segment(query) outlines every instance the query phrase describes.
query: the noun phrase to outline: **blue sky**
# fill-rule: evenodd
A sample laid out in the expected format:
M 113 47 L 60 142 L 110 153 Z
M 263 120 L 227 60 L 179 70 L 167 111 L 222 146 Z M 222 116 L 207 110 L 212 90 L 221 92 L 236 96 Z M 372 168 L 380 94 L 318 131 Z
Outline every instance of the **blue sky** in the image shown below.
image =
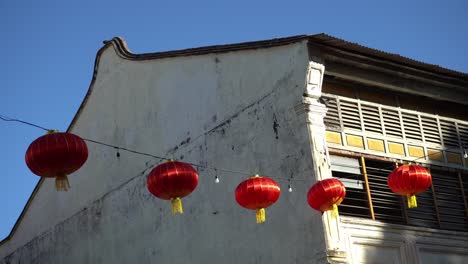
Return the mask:
M 468 73 L 468 2 L 464 0 L 427 1 L 358 1 L 262 1 L 154 1 L 20 1 L 5 1 L 0 1 L 0 48 L 2 55 L 0 66 L 0 114 L 27 120 L 47 127 L 65 130 L 71 121 L 88 88 L 91 79 L 96 52 L 102 45 L 102 41 L 117 36 L 124 37 L 132 51 L 137 53 L 170 50 L 217 44 L 223 44 L 257 40 L 301 34 L 325 33 L 367 46 L 460 71 Z M 43 131 L 20 124 L 0 121 L 0 165 L 2 169 L 0 191 L 0 240 L 8 235 L 39 178 L 29 171 L 24 161 L 24 154 L 30 142 L 42 135 Z

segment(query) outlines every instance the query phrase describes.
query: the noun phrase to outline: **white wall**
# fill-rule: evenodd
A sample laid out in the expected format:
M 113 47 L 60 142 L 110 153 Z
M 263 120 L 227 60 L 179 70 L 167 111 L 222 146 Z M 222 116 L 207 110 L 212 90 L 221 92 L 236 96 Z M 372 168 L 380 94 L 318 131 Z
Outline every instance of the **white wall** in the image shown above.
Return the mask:
M 321 216 L 309 208 L 306 201 L 306 192 L 313 182 L 309 137 L 304 116 L 296 116 L 294 106 L 301 103 L 304 90 L 308 59 L 306 44 L 302 42 L 281 47 L 198 56 L 139 61 L 130 61 L 119 57 L 112 47 L 105 50 L 99 63 L 99 69 L 93 92 L 71 132 L 87 138 L 206 165 L 285 178 L 291 176 L 302 181 L 294 181 L 294 193 L 287 193 L 287 181 L 279 180 L 283 191 L 278 202 L 267 210 L 267 222 L 260 225 L 255 223 L 254 212 L 246 210 L 237 205 L 234 198 L 234 189 L 246 176 L 219 172 L 221 183 L 215 185 L 213 172 L 200 169 L 200 183 L 194 193 L 183 200 L 185 213 L 181 216 L 171 216 L 169 202 L 156 199 L 146 190 L 146 175 L 160 161 L 121 151 L 120 159 L 116 157 L 116 150 L 89 143 L 90 158 L 82 169 L 70 177 L 71 189 L 68 193 L 58 193 L 53 190 L 53 180 L 46 180 L 36 196 L 12 239 L 0 247 L 0 263 L 288 263 L 313 263 L 324 256 L 325 248 Z
M 426 228 L 405 226 L 382 223 L 382 222 L 350 217 L 342 217 L 342 228 L 343 236 L 346 242 L 349 263 L 410 264 L 438 264 L 442 263 L 455 264 L 461 264 L 468 263 L 468 234 L 461 232 L 438 230 Z

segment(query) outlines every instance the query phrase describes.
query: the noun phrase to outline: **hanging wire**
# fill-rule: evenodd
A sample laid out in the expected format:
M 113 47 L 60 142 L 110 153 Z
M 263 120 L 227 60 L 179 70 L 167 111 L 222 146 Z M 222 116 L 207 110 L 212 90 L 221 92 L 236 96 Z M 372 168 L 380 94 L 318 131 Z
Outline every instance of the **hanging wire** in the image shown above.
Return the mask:
M 166 160 L 170 160 L 170 158 L 163 157 L 151 154 L 138 151 L 110 144 L 101 142 L 98 141 L 85 138 L 82 138 L 83 140 L 100 145 L 101 145 L 113 148 L 117 150 L 118 156 L 120 156 L 119 151 L 120 150 L 126 151 L 129 152 L 136 154 L 150 157 L 158 159 L 162 161 Z
M 134 150 L 106 143 L 101 142 L 94 140 L 83 138 L 83 140 L 97 144 L 105 146 L 110 147 L 129 152 L 136 154 L 150 157 L 158 159 L 162 161 L 165 161 L 174 160 L 171 158 L 159 156 L 152 154 Z M 251 173 L 227 169 L 212 167 L 213 166 L 202 165 L 190 162 L 183 161 L 186 163 L 196 167 L 207 169 L 216 170 L 233 173 L 245 175 L 250 176 L 253 174 Z
M 143 152 L 127 148 L 111 144 L 102 142 L 96 140 L 85 138 L 81 138 L 88 142 L 112 148 L 117 149 L 117 156 L 120 156 L 119 150 L 125 151 L 136 154 L 150 157 L 164 161 L 168 161 L 173 159 L 171 158 L 165 157 L 148 153 Z M 207 169 L 216 170 L 232 173 L 243 175 L 251 176 L 252 173 L 243 172 L 229 169 L 218 168 L 210 166 L 197 164 L 190 162 L 184 162 L 196 167 Z M 4 115 L 0 115 L 0 119 L 4 121 L 18 122 L 27 125 L 32 126 L 46 131 L 50 131 L 52 130 L 26 121 L 8 117 Z M 277 179 L 283 179 L 282 177 Z
M 104 146 L 113 148 L 117 150 L 116 156 L 120 158 L 120 154 L 119 150 L 126 151 L 132 153 L 157 159 L 161 161 L 165 161 L 174 160 L 171 158 L 165 157 L 143 152 L 134 150 L 127 148 L 86 138 L 81 138 L 85 141 Z M 250 176 L 254 174 L 245 172 L 228 169 L 220 168 L 215 167 L 206 165 L 202 165 L 190 162 L 184 162 L 186 163 L 199 168 L 214 170 L 216 174 L 215 177 L 215 182 L 218 183 L 219 181 L 217 170 L 221 171 L 226 172 L 243 175 Z M 37 124 L 14 118 L 9 117 L 4 115 L 0 115 L 0 119 L 4 121 L 11 122 L 17 122 L 34 127 L 41 129 L 45 131 L 53 131 Z M 288 181 L 288 191 L 291 192 L 292 191 L 292 187 L 290 183 L 293 178 L 271 177 L 276 179 Z M 426 158 L 430 156 L 439 153 L 433 153 L 426 155 L 422 156 L 408 162 L 415 162 L 420 159 Z M 354 168 L 361 168 L 344 164 L 339 164 L 333 163 L 336 165 Z M 465 148 L 464 151 L 464 157 L 468 159 L 468 154 Z M 294 179 L 294 181 L 299 181 L 308 182 L 304 179 Z M 387 168 L 380 168 L 380 170 L 384 170 Z M 393 170 L 393 166 L 388 168 Z M 462 146 L 465 147 L 465 145 Z
M 4 121 L 11 122 L 17 122 L 25 124 L 31 126 L 47 131 L 51 130 L 38 125 L 25 121 L 18 119 L 12 118 L 2 115 L 0 115 L 0 119 Z

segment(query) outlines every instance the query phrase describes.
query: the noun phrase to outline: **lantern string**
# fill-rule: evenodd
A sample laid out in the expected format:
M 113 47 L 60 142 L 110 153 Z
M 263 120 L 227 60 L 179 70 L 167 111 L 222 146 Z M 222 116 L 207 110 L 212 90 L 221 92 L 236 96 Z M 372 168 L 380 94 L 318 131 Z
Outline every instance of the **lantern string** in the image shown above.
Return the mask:
M 12 118 L 2 115 L 0 115 L 0 119 L 4 121 L 11 122 L 17 122 L 32 126 L 46 131 L 47 131 L 51 130 L 38 125 L 25 121 L 18 119 Z
M 150 157 L 158 159 L 162 161 L 166 160 L 170 160 L 170 158 L 162 157 L 155 155 L 138 151 L 122 147 L 106 143 L 100 142 L 95 140 L 84 138 L 82 138 L 83 140 L 97 144 L 105 146 L 112 148 L 117 149 L 117 151 L 121 150 L 129 152 L 136 154 Z
M 119 150 L 125 151 L 139 155 L 150 157 L 157 159 L 161 161 L 166 161 L 173 160 L 173 158 L 164 157 L 131 149 L 107 143 L 102 142 L 95 140 L 86 138 L 82 138 L 83 140 L 100 145 L 116 149 L 118 158 L 120 155 Z M 220 171 L 232 173 L 249 176 L 254 175 L 251 173 L 222 168 L 211 166 L 198 164 L 190 162 L 184 161 L 186 163 L 196 167 L 207 169 L 215 171 L 217 176 L 217 171 Z M 47 131 L 51 131 L 51 130 L 36 124 L 26 121 L 15 118 L 12 118 L 4 115 L 0 115 L 0 120 L 11 122 L 18 122 L 27 125 L 35 127 Z M 269 177 L 277 179 L 284 180 L 289 182 L 294 181 L 299 181 L 308 182 L 304 179 L 293 179 L 293 177 L 287 178 L 268 176 Z M 407 161 L 407 162 L 411 163 L 421 159 L 426 158 L 432 155 L 439 154 L 438 152 L 434 152 L 417 158 L 413 160 Z M 344 164 L 339 164 L 331 163 L 340 166 L 356 168 L 360 168 L 360 166 L 352 166 Z M 391 170 L 395 167 L 393 165 L 385 168 L 380 168 L 380 170 L 384 170 L 388 169 Z M 468 147 L 468 145 L 463 144 L 462 148 Z M 464 149 L 465 154 L 467 149 Z
M 139 155 L 145 156 L 153 158 L 158 159 L 162 162 L 162 161 L 166 161 L 173 160 L 173 158 L 165 157 L 135 150 L 99 141 L 81 137 L 85 141 L 115 149 L 118 151 L 120 150 L 125 151 Z M 251 173 L 234 170 L 228 169 L 211 166 L 198 164 L 191 162 L 183 161 L 186 163 L 196 167 L 201 168 L 207 169 L 215 171 L 216 176 L 217 175 L 217 171 L 221 171 L 226 172 L 243 175 L 250 176 L 254 175 Z M 47 131 L 51 130 L 33 123 L 25 121 L 18 119 L 8 117 L 4 115 L 0 115 L 0 119 L 4 121 L 18 122 L 27 125 L 31 126 Z M 268 176 L 268 177 L 277 179 L 281 180 L 290 181 L 290 178 L 276 177 L 272 176 Z M 308 182 L 304 179 L 294 179 L 294 181 L 301 181 Z M 117 152 L 117 156 L 120 156 L 119 152 Z
M 93 140 L 85 138 L 83 138 L 83 140 L 97 144 L 129 152 L 136 154 L 150 157 L 158 159 L 162 161 L 167 160 L 171 160 L 171 158 L 159 156 L 126 148 L 125 147 L 121 147 L 114 145 Z M 228 169 L 210 166 L 198 164 L 196 163 L 184 161 L 184 163 L 190 164 L 191 165 L 195 167 L 213 170 L 214 172 L 220 171 L 227 172 L 244 175 L 249 176 L 253 175 L 250 173 L 239 171 Z M 267 176 L 269 177 L 277 179 L 286 180 L 290 180 L 289 178 L 285 178 L 279 177 Z M 304 182 L 307 180 L 295 179 L 293 180 L 304 181 Z
M 118 146 L 89 139 L 85 138 L 82 138 L 83 140 L 97 144 L 129 152 L 136 154 L 150 157 L 158 159 L 162 161 L 167 160 L 172 160 L 172 158 L 165 157 L 159 156 L 152 154 L 134 150 L 123 147 Z M 201 168 L 208 169 L 216 171 L 221 171 L 239 174 L 250 176 L 253 174 L 251 173 L 227 169 L 204 165 L 198 164 L 191 162 L 183 161 L 186 163 L 196 167 Z

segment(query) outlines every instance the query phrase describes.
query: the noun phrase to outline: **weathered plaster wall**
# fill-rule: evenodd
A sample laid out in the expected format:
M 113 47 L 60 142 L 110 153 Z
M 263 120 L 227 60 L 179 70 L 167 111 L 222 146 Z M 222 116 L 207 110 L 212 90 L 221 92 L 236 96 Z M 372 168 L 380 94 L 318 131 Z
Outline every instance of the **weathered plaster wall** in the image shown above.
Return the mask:
M 54 192 L 52 180 L 46 180 L 36 196 L 13 238 L 0 247 L 0 263 L 289 263 L 315 263 L 324 257 L 325 245 L 321 216 L 309 208 L 304 197 L 314 180 L 309 138 L 305 117 L 296 115 L 293 107 L 302 102 L 308 63 L 307 46 L 302 42 L 281 47 L 188 57 L 141 61 L 131 61 L 118 57 L 113 48 L 105 50 L 99 63 L 99 70 L 93 92 L 71 132 L 87 138 L 206 165 L 286 178 L 291 176 L 301 181 L 293 181 L 294 192 L 287 193 L 287 181 L 278 180 L 283 190 L 279 202 L 267 210 L 267 223 L 256 225 L 254 212 L 246 210 L 237 205 L 234 198 L 234 188 L 246 177 L 233 173 L 217 172 L 222 182 L 215 185 L 213 171 L 200 170 L 200 182 L 195 192 L 183 201 L 185 213 L 181 216 L 171 216 L 169 202 L 155 199 L 146 190 L 146 175 L 159 161 L 154 159 L 120 151 L 120 158 L 116 157 L 116 150 L 89 143 L 89 160 L 81 170 L 70 177 L 72 188 L 68 193 Z

